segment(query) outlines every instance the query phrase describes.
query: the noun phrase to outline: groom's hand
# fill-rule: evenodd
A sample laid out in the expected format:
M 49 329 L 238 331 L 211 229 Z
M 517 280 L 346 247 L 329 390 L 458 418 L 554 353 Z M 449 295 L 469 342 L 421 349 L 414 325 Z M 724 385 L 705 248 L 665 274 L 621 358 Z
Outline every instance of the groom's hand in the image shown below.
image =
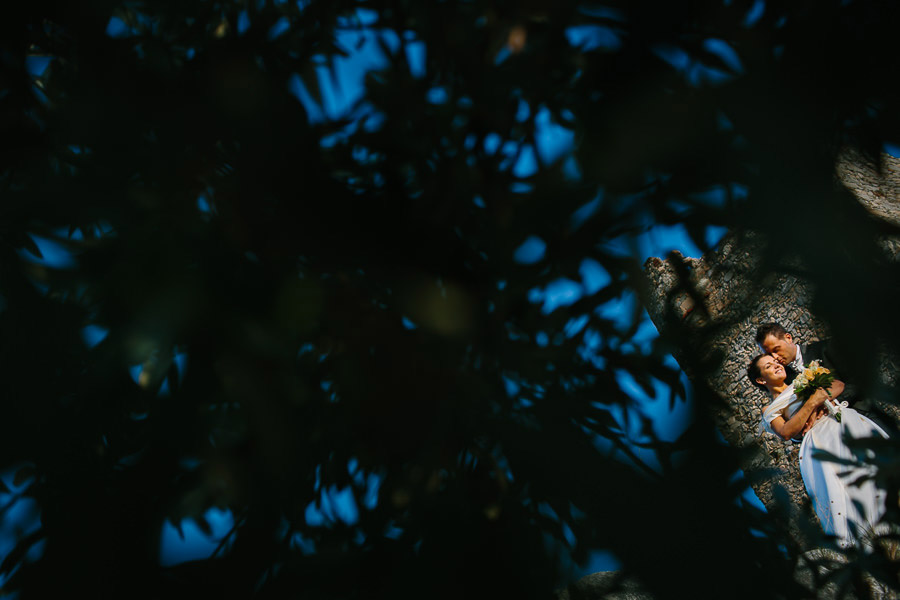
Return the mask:
M 812 413 L 810 417 L 807 421 L 802 430 L 801 435 L 805 435 L 813 426 L 818 420 L 827 414 L 827 410 L 824 406 L 820 406 L 816 411 Z

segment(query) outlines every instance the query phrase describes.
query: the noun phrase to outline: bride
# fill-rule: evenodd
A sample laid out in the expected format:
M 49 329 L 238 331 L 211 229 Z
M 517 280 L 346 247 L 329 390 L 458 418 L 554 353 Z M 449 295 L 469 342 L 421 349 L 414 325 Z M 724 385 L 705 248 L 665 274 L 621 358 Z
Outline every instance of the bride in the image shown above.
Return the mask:
M 876 486 L 872 477 L 874 470 L 871 466 L 849 465 L 818 459 L 815 450 L 823 450 L 841 459 L 853 462 L 854 456 L 844 442 L 844 435 L 855 438 L 887 435 L 879 426 L 853 409 L 844 407 L 840 413 L 840 422 L 825 409 L 824 404 L 843 392 L 844 384 L 836 379 L 828 392 L 819 387 L 805 402 L 794 393 L 793 386 L 785 383 L 786 369 L 770 355 L 760 355 L 753 359 L 748 368 L 748 376 L 754 385 L 767 391 L 773 400 L 763 411 L 761 429 L 787 440 L 802 434 L 803 438 L 799 451 L 801 476 L 825 532 L 836 537 L 840 546 L 847 547 L 871 531 L 884 513 L 885 493 Z

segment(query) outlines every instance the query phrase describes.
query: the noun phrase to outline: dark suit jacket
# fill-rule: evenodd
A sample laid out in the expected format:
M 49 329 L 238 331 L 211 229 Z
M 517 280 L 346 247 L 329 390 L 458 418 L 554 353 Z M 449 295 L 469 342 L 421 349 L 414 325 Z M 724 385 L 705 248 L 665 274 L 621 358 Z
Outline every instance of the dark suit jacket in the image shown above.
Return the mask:
M 836 379 L 846 382 L 840 374 L 840 370 L 836 367 L 834 357 L 834 352 L 829 343 L 829 339 L 820 341 L 799 345 L 804 367 L 809 365 L 813 360 L 818 360 L 820 364 L 834 373 Z M 795 369 L 790 366 L 786 368 L 786 383 L 791 384 L 798 374 Z M 841 396 L 841 400 L 848 400 L 853 404 L 854 394 L 850 388 L 845 388 L 845 392 Z M 798 437 L 791 440 L 798 443 L 803 439 Z
M 829 340 L 824 340 L 805 344 L 799 344 L 804 366 L 808 366 L 813 360 L 818 360 L 822 366 L 826 367 L 834 373 L 836 378 L 846 383 L 846 380 L 839 366 L 840 360 L 835 356 L 835 352 L 830 345 Z M 787 374 L 786 383 L 792 383 L 798 372 L 790 366 L 786 370 Z
M 848 379 L 846 370 L 842 369 L 842 362 L 840 358 L 840 354 L 835 351 L 829 339 L 807 344 L 800 344 L 800 350 L 803 360 L 804 366 L 808 366 L 813 360 L 819 360 L 821 365 L 832 371 L 837 379 L 845 383 L 845 387 L 841 397 L 841 401 L 846 401 L 862 412 L 866 410 L 862 403 L 857 404 L 858 394 L 852 378 Z M 787 375 L 786 382 L 791 384 L 798 373 L 792 368 L 788 367 L 786 371 Z

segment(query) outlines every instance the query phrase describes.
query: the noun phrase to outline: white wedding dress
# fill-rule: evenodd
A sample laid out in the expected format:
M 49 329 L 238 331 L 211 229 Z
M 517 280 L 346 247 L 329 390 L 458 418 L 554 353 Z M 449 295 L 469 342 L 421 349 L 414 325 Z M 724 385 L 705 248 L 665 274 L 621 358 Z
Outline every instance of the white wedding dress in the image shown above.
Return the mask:
M 851 438 L 870 437 L 875 435 L 888 436 L 879 426 L 853 409 L 844 407 L 841 413 L 841 423 L 832 416 L 821 417 L 804 436 L 799 450 L 800 470 L 807 491 L 814 505 L 816 513 L 826 533 L 836 536 L 840 545 L 845 547 L 850 545 L 863 534 L 871 530 L 885 512 L 885 492 L 877 487 L 871 478 L 858 485 L 852 485 L 859 477 L 873 474 L 874 468 L 870 466 L 843 465 L 835 462 L 821 460 L 813 456 L 815 450 L 824 450 L 841 459 L 854 460 L 853 455 L 842 439 L 845 435 Z M 764 409 L 761 428 L 775 435 L 770 423 L 780 415 L 786 421 L 805 403 L 794 393 L 792 384 Z

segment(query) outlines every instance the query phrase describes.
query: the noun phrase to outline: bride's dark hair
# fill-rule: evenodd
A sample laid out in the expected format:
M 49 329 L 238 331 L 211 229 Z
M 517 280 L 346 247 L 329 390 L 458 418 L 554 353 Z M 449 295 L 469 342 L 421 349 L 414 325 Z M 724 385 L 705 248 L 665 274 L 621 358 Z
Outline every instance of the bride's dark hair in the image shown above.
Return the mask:
M 761 354 L 754 357 L 747 368 L 747 375 L 753 385 L 758 388 L 768 393 L 768 389 L 764 385 L 759 383 L 756 379 L 761 378 L 761 370 L 758 365 L 758 361 L 767 355 Z

